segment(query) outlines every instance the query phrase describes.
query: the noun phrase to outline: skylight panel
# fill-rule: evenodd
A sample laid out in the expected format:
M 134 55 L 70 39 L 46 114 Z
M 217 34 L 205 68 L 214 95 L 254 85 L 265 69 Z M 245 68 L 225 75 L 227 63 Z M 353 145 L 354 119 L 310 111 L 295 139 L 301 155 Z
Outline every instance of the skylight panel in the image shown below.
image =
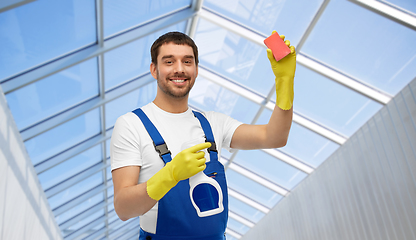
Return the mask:
M 77 65 L 59 72 L 53 75 L 28 85 L 6 95 L 6 98 L 19 130 L 24 129 L 40 121 L 80 103 L 81 102 L 98 95 L 97 59 L 93 58 Z
M 104 16 L 104 37 L 106 38 L 130 29 L 160 17 L 181 9 L 188 8 L 191 6 L 191 0 L 174 0 L 164 1 L 159 0 L 139 1 L 131 0 L 123 1 L 123 5 L 117 1 L 104 0 L 103 6 Z
M 99 112 L 97 108 L 89 112 L 63 124 L 25 142 L 25 145 L 29 155 L 34 165 L 63 151 L 91 137 L 100 133 Z
M 170 31 L 177 31 L 184 32 L 186 27 L 186 21 L 182 21 L 182 22 L 147 35 L 146 36 L 132 42 L 110 51 L 104 54 L 105 87 L 106 91 L 138 76 L 146 72 L 149 72 L 149 67 L 151 62 L 150 49 L 152 43 L 161 35 Z
M 245 123 L 250 123 L 254 117 L 259 108 L 258 105 L 239 95 L 231 91 L 220 86 L 213 82 L 207 80 L 200 76 L 196 81 L 195 85 L 190 93 L 189 102 L 192 106 L 203 111 L 216 111 L 225 114 Z
M 268 180 L 286 189 L 291 189 L 307 176 L 307 174 L 300 170 L 270 155 L 260 150 L 240 150 L 236 155 L 234 162 L 239 165 L 243 166 L 251 171 L 255 172 L 259 175 Z
M 416 48 L 413 46 L 416 41 L 416 31 L 395 21 L 388 19 L 382 15 L 369 10 L 351 1 L 337 1 L 330 2 L 302 49 L 302 51 L 309 56 L 329 65 L 367 85 L 393 96 L 395 95 L 415 77 L 416 73 Z M 376 3 L 381 3 L 378 1 L 370 1 Z
M 2 46 L 2 51 L 0 51 L 0 82 L 5 79 L 34 67 L 42 64 L 50 60 L 91 44 L 96 41 L 95 20 L 95 1 L 91 0 L 80 1 L 70 0 L 55 1 L 53 0 L 38 0 L 4 12 L 0 13 L 0 46 Z
M 220 0 L 204 0 L 204 9 L 214 12 L 232 21 L 237 22 L 247 28 L 262 35 L 269 36 L 274 29 L 280 34 L 290 37 L 290 41 L 295 45 L 299 42 L 303 33 L 318 10 L 323 1 L 324 0 L 304 0 L 292 1 L 288 0 L 268 1 L 242 1 L 244 0 L 229 1 L 225 2 Z M 296 9 L 296 14 L 293 14 L 293 9 Z

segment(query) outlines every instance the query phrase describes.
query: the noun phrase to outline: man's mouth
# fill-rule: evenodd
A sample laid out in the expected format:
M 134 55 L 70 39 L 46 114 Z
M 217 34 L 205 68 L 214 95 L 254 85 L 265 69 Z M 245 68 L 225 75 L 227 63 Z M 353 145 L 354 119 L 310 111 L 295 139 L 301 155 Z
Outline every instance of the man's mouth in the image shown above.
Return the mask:
M 189 80 L 189 78 L 185 76 L 173 76 L 175 77 L 170 77 L 169 80 L 173 82 L 178 84 L 183 83 L 188 80 Z
M 185 82 L 186 79 L 172 79 L 170 80 L 176 83 L 181 83 Z

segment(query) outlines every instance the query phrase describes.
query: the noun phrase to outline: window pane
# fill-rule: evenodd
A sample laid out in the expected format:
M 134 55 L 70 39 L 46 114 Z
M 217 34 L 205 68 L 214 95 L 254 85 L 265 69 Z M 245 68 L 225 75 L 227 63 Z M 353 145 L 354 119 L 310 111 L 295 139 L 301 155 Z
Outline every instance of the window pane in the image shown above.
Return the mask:
M 95 58 L 67 69 L 19 89 L 6 95 L 8 103 L 19 130 L 23 129 L 44 119 L 64 110 L 98 94 L 98 77 L 97 62 Z
M 274 183 L 279 185 L 289 190 L 290 190 L 294 187 L 302 180 L 308 175 L 303 172 L 260 150 L 240 150 L 236 155 L 234 162 L 252 171 Z
M 100 133 L 100 128 L 99 113 L 98 108 L 67 122 L 25 142 L 25 145 L 29 155 L 34 165 L 79 143 L 95 135 Z
M 103 184 L 103 181 L 102 176 L 103 176 L 102 172 L 99 172 L 82 181 L 51 197 L 48 200 L 52 210 L 75 198 L 93 188 L 101 184 Z M 58 221 L 60 215 L 56 216 L 55 216 Z
M 377 14 L 349 1 L 335 0 L 329 3 L 308 39 L 302 49 L 303 52 L 345 73 L 394 96 L 416 76 L 416 50 L 415 46 L 416 38 L 416 31 L 395 22 L 379 14 Z
M 95 42 L 96 41 L 95 0 L 38 0 L 7 11 L 0 14 L 0 46 L 2 46 L 0 53 L 0 80 L 6 78 L 47 61 Z
M 321 75 L 298 64 L 296 72 L 295 85 L 294 111 L 315 121 L 348 137 L 350 136 L 372 117 L 375 113 L 381 109 L 382 105 Z
M 203 111 L 214 111 L 222 113 L 232 117 L 242 122 L 246 123 L 250 123 L 259 109 L 258 105 L 237 94 L 222 87 L 202 77 L 198 77 L 193 88 L 190 93 L 189 102 L 192 106 L 197 108 Z
M 87 200 L 58 216 L 56 218 L 58 225 L 59 225 L 79 214 L 98 203 L 103 201 L 103 195 L 101 194 L 97 194 Z M 64 231 L 74 229 L 72 226 L 66 229 L 60 229 Z
M 104 18 L 104 36 L 106 37 L 120 32 L 144 23 L 165 14 L 191 5 L 191 0 L 149 0 L 145 1 L 129 0 L 124 0 L 121 5 L 120 1 L 111 0 L 103 0 Z
M 416 14 L 416 1 L 402 0 L 379 0 L 377 1 L 393 4 L 400 8 L 404 9 L 413 13 Z
M 122 96 L 110 102 L 105 105 L 106 111 L 105 110 L 106 116 L 106 129 L 113 127 L 118 117 L 126 113 L 134 110 L 139 107 L 141 107 L 149 103 L 155 99 L 157 86 L 156 81 L 153 82 L 142 87 L 136 90 Z
M 334 152 L 339 148 L 339 145 L 318 134 L 299 125 L 293 122 L 290 131 L 289 137 L 286 146 L 278 149 L 282 151 L 298 160 L 305 162 L 307 164 L 316 168 L 324 161 Z M 265 110 L 261 115 L 256 124 L 265 124 L 269 121 L 272 112 L 269 110 Z
M 198 46 L 200 65 L 206 67 L 228 78 L 252 89 L 265 96 L 267 96 L 274 83 L 275 78 L 270 67 L 270 63 L 267 57 L 266 48 L 257 44 L 253 43 L 242 37 L 226 30 L 203 19 L 199 19 L 197 30 L 196 29 L 195 41 Z
M 100 210 L 96 212 L 83 219 L 76 224 L 64 230 L 61 230 L 64 232 L 64 236 L 66 237 L 70 235 L 70 233 L 79 229 L 87 225 L 100 217 L 104 216 L 105 215 L 104 210 Z M 95 230 L 101 227 L 105 224 L 103 223 L 96 226 L 88 226 L 88 228 L 85 233 L 82 234 L 81 237 L 86 237 L 90 232 L 91 231 Z M 77 239 L 81 239 L 83 238 L 79 238 Z
M 150 49 L 152 44 L 158 37 L 167 32 L 176 31 L 185 32 L 186 26 L 186 21 L 185 21 L 148 35 L 133 42 L 120 47 L 104 54 L 105 62 L 104 60 L 105 69 L 104 67 L 105 75 L 105 85 L 106 91 L 116 86 L 134 78 L 144 73 L 149 72 L 151 59 L 150 54 Z
M 50 169 L 38 175 L 41 184 L 44 190 L 48 189 L 53 186 L 72 176 L 79 173 L 84 170 L 102 161 L 101 153 L 101 149 L 100 144 L 94 147 Z
M 229 187 L 234 190 L 248 197 L 253 200 L 258 202 L 272 209 L 276 203 L 282 199 L 282 196 L 260 184 L 234 171 L 230 169 L 227 169 L 227 182 Z
M 229 196 L 229 210 L 255 223 L 265 216 L 266 215 L 262 212 L 250 206 L 231 196 Z
M 230 217 L 228 220 L 227 227 L 236 232 L 242 235 L 243 235 L 251 229 L 247 226 L 237 221 Z M 228 237 L 227 238 L 228 240 Z
M 205 0 L 203 5 L 209 8 L 248 27 L 260 32 L 267 36 L 274 30 L 281 34 L 285 35 L 291 41 L 292 45 L 296 45 L 299 41 L 310 22 L 313 18 L 323 1 L 324 0 L 298 0 L 294 1 L 290 0 L 268 1 L 255 1 L 237 0 L 233 1 L 213 0 Z M 296 9 L 296 14 L 293 14 L 294 9 Z

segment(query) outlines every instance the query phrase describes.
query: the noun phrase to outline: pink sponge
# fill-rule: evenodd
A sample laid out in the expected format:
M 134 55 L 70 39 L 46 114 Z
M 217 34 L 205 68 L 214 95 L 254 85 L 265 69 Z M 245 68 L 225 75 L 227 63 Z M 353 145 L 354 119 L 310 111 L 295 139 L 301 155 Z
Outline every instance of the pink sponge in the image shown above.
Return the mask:
M 276 61 L 279 61 L 291 52 L 289 48 L 280 37 L 280 35 L 276 32 L 264 40 L 264 44 L 270 49 L 271 49 L 274 57 Z

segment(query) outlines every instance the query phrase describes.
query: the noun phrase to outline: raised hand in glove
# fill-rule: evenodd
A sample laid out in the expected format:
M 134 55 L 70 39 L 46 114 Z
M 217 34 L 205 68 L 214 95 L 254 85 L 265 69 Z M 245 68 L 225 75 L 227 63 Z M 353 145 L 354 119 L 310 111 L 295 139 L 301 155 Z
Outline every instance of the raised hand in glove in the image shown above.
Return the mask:
M 276 105 L 280 108 L 284 110 L 288 110 L 292 108 L 294 96 L 294 78 L 296 67 L 296 54 L 295 47 L 290 45 L 290 41 L 286 40 L 285 43 L 290 49 L 292 51 L 288 55 L 279 61 L 276 61 L 271 50 L 272 49 L 267 49 L 267 56 L 271 64 L 272 69 L 275 76 L 276 90 Z M 284 40 L 285 36 L 280 34 L 280 37 Z M 277 31 L 273 31 L 272 34 L 276 32 Z
M 179 153 L 159 171 L 147 181 L 147 192 L 150 197 L 155 200 L 159 200 L 172 188 L 181 180 L 187 179 L 202 171 L 206 168 L 205 161 L 204 152 L 200 150 L 202 150 L 210 147 L 212 143 L 206 142 L 207 143 L 202 143 L 186 149 Z

